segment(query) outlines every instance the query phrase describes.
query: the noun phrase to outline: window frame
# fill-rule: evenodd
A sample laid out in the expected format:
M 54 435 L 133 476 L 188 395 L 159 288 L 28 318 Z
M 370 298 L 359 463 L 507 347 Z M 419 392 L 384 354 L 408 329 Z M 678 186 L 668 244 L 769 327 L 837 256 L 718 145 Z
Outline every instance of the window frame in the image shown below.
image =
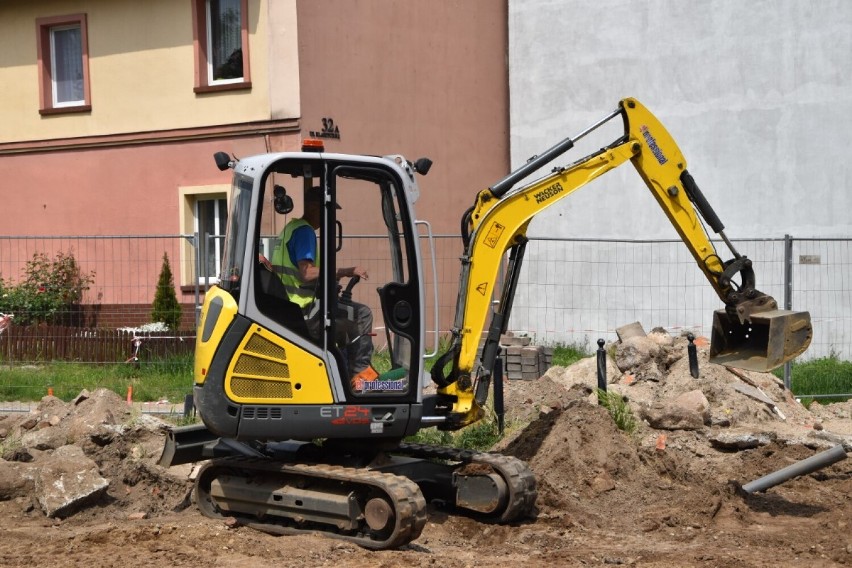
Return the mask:
M 199 220 L 197 216 L 199 201 L 224 199 L 225 214 L 230 215 L 231 197 L 231 184 L 216 184 L 199 186 L 182 186 L 178 187 L 179 205 L 179 228 L 185 236 L 190 237 L 194 235 L 198 229 Z M 190 293 L 200 286 L 202 290 L 208 286 L 218 282 L 217 274 L 207 278 L 197 273 L 201 243 L 194 244 L 192 238 L 186 238 L 181 249 L 181 257 L 180 286 L 182 293 Z M 217 269 L 221 268 L 221 256 L 217 260 Z M 224 237 L 220 242 L 220 246 L 224 246 Z M 199 234 L 199 240 L 203 236 Z
M 243 75 L 242 79 L 230 79 L 213 82 L 209 80 L 210 52 L 208 6 L 209 0 L 192 0 L 193 22 L 193 42 L 195 62 L 194 92 L 198 94 L 213 92 L 250 89 L 252 87 L 250 69 L 248 19 L 248 0 L 240 0 L 241 19 L 240 32 L 242 51 Z
M 43 115 L 86 112 L 91 111 L 91 95 L 89 71 L 89 58 L 87 17 L 85 13 L 40 18 L 36 19 L 38 69 L 40 106 L 39 113 Z M 83 79 L 83 98 L 81 102 L 64 103 L 58 104 L 54 102 L 55 97 L 53 75 L 54 64 L 52 43 L 53 31 L 60 29 L 69 29 L 79 26 Z
M 225 232 L 227 227 L 228 209 L 227 195 L 213 194 L 195 194 L 193 202 L 194 233 L 199 235 L 199 239 L 203 239 L 205 235 L 201 230 L 202 219 L 201 208 L 203 203 L 213 203 L 213 221 L 215 232 L 205 233 L 214 240 L 208 243 L 199 243 L 199 249 L 196 253 L 209 252 L 208 247 L 212 246 L 214 268 L 210 274 L 206 274 L 207 258 L 201 258 L 199 265 L 203 272 L 197 275 L 199 284 L 204 285 L 218 284 L 222 268 L 222 253 L 224 249 Z

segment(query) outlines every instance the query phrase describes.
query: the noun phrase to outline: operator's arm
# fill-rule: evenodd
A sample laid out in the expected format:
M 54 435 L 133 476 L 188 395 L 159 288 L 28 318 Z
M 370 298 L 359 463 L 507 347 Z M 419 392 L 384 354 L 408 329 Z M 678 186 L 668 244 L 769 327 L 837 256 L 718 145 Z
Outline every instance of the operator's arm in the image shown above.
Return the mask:
M 353 267 L 342 268 L 338 268 L 336 272 L 336 278 L 338 279 L 343 277 L 347 277 L 351 278 L 357 276 L 364 280 L 369 280 L 367 269 L 359 266 L 351 266 Z
M 300 274 L 301 282 L 306 283 L 315 281 L 319 276 L 319 269 L 312 260 L 300 260 L 298 263 L 298 267 Z
M 300 260 L 298 264 L 301 280 L 306 283 L 314 281 L 319 277 L 319 268 L 310 260 Z M 353 277 L 357 276 L 364 280 L 368 280 L 368 273 L 365 268 L 358 266 L 352 266 L 354 267 L 338 268 L 336 271 L 336 278 L 339 279 L 345 277 Z

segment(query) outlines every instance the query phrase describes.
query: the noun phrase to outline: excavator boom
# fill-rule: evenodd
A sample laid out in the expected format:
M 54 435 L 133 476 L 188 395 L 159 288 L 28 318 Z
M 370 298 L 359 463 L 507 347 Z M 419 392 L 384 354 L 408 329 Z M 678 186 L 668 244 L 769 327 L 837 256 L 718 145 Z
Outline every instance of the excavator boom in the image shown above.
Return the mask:
M 758 371 L 769 371 L 802 354 L 810 343 L 812 332 L 809 313 L 779 310 L 776 300 L 757 289 L 751 260 L 737 252 L 724 232 L 724 226 L 687 170 L 687 162 L 673 138 L 655 116 L 633 98 L 621 100 L 618 109 L 573 138 L 569 137 L 479 194 L 463 222 L 467 229 L 452 347 L 433 372 L 433 378 L 448 396 L 455 397 L 460 426 L 475 420 L 486 395 L 500 334 L 505 333 L 525 245 L 527 225 L 535 215 L 597 178 L 629 161 L 635 168 L 726 308 L 715 312 L 711 342 L 711 362 Z M 517 183 L 573 147 L 575 142 L 619 115 L 624 121 L 624 135 L 600 150 L 531 183 L 516 187 Z M 507 251 L 509 259 L 503 295 L 497 309 L 492 314 L 492 290 Z M 730 249 L 731 258 L 723 261 L 705 230 L 706 223 Z M 488 316 L 492 315 L 479 367 L 475 369 L 477 351 Z M 443 374 L 451 355 L 454 361 L 450 375 Z

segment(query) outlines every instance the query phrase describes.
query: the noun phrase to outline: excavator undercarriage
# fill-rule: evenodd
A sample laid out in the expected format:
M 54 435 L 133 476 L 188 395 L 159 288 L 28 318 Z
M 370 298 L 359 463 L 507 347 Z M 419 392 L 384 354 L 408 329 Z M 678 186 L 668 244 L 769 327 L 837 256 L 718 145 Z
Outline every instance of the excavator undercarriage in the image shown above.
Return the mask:
M 287 442 L 253 445 L 216 438 L 201 425 L 172 429 L 160 461 L 166 467 L 217 456 L 201 467 L 196 478 L 193 499 L 201 512 L 211 518 L 233 517 L 239 524 L 272 534 L 319 533 L 372 549 L 397 548 L 417 538 L 425 525 L 427 502 L 443 506 L 486 522 L 508 523 L 520 520 L 533 512 L 537 492 L 535 478 L 525 463 L 510 456 L 409 443 L 392 444 L 389 450 L 370 449 L 370 445 L 351 441 L 344 445 L 329 441 L 322 446 L 309 442 Z

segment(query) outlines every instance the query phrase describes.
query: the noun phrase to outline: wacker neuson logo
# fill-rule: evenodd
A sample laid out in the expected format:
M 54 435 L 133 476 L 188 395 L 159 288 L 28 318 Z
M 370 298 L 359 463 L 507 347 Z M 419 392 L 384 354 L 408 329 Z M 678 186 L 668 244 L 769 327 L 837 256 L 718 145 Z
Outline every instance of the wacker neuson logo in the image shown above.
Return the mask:
M 665 156 L 647 127 L 643 125 L 640 130 L 649 148 L 661 166 L 669 160 Z
M 534 194 L 534 197 L 537 203 L 541 203 L 546 200 L 562 192 L 563 188 L 559 182 L 557 182 L 539 192 Z

